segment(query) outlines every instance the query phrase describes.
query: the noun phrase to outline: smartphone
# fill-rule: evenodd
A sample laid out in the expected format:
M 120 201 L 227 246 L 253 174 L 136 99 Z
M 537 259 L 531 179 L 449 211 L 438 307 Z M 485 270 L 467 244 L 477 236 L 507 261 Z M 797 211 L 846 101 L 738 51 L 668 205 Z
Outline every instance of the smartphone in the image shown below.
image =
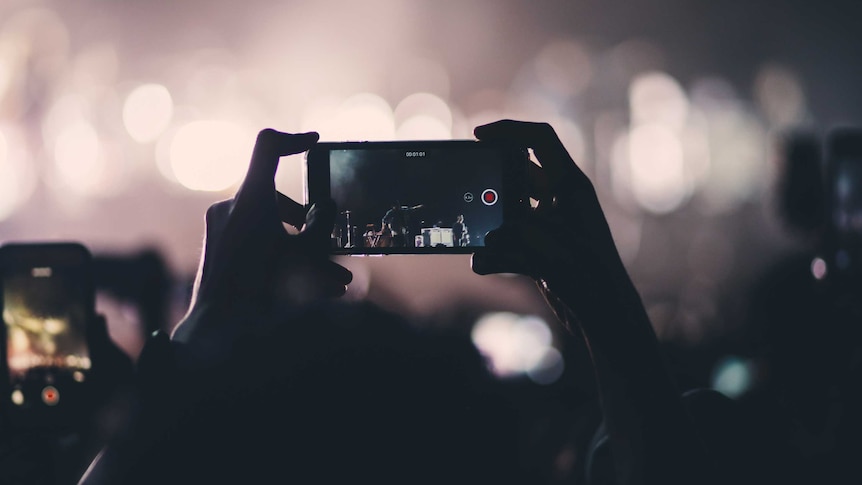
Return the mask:
M 91 269 L 92 256 L 86 247 L 78 243 L 11 243 L 0 246 L 0 277 L 2 317 L 4 384 L 2 406 L 5 424 L 11 428 L 54 429 L 72 426 L 85 407 L 91 364 L 86 335 L 86 327 L 95 314 L 94 284 Z
M 828 238 L 833 267 L 837 270 L 837 276 L 848 276 L 862 274 L 862 129 L 853 127 L 832 128 L 826 139 L 828 193 L 829 213 L 830 220 Z
M 523 217 L 529 208 L 526 180 L 527 163 L 531 163 L 526 149 L 509 145 L 470 140 L 436 140 L 428 141 L 319 142 L 307 152 L 305 167 L 305 204 L 332 198 L 340 210 L 330 240 L 331 254 L 360 255 L 405 254 L 450 254 L 469 253 L 484 245 L 485 235 L 505 222 Z

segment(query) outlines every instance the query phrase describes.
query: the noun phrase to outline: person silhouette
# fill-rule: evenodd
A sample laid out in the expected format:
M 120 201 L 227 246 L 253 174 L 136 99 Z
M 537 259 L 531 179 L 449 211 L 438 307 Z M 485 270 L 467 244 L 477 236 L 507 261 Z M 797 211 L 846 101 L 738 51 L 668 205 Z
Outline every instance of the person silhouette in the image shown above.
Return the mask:
M 147 342 L 139 358 L 137 411 L 121 435 L 112 441 L 93 462 L 80 484 L 293 481 L 324 483 L 372 480 L 378 483 L 533 483 L 519 464 L 518 415 L 472 345 L 443 346 L 373 305 L 331 301 L 344 293 L 353 275 L 328 257 L 328 242 L 337 209 L 331 200 L 306 209 L 275 191 L 273 179 L 280 157 L 309 149 L 318 139 L 317 133 L 291 134 L 268 129 L 259 133 L 245 180 L 234 197 L 207 210 L 204 248 L 189 311 L 170 336 L 160 332 Z M 532 149 L 541 166 L 528 162 L 530 195 L 540 202 L 523 217 L 490 232 L 470 260 L 475 274 L 518 273 L 533 278 L 572 339 L 587 341 L 612 459 L 609 472 L 620 484 L 715 482 L 725 464 L 716 464 L 684 405 L 639 296 L 619 256 L 593 186 L 576 165 L 549 124 L 504 120 L 475 128 L 477 139 L 512 143 Z M 300 228 L 298 234 L 287 234 L 282 221 Z

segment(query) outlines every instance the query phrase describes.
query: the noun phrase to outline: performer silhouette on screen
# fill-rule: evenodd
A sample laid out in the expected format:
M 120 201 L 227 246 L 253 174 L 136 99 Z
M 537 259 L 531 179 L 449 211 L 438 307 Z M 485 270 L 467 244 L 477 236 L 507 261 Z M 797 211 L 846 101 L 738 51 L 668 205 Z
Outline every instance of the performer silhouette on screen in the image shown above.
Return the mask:
M 410 213 L 423 207 L 423 204 L 412 206 L 402 205 L 397 201 L 383 216 L 382 223 L 383 233 L 391 235 L 393 247 L 407 247 L 413 245 L 409 224 L 410 224 Z
M 469 245 L 469 235 L 468 231 L 463 214 L 459 214 L 456 219 L 455 223 L 453 225 L 453 239 L 455 247 L 461 247 Z

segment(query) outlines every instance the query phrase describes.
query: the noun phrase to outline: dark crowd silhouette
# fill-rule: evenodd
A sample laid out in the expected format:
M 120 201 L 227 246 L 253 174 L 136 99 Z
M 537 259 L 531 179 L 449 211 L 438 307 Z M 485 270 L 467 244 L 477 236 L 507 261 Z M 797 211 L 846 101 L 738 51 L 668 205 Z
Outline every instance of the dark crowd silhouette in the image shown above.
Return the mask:
M 259 132 L 246 177 L 233 198 L 212 205 L 206 212 L 205 242 L 196 279 L 188 284 L 189 309 L 177 324 L 171 323 L 170 300 L 178 287 L 157 250 L 130 256 L 96 255 L 93 276 L 97 287 L 140 310 L 143 348 L 135 362 L 112 341 L 103 315 L 87 325 L 93 375 L 89 405 L 72 429 L 13 430 L 4 419 L 0 444 L 0 484 L 374 483 L 565 484 L 859 483 L 860 379 L 860 284 L 862 273 L 862 153 L 862 131 L 852 128 L 832 129 L 824 139 L 806 131 L 785 134 L 775 208 L 798 249 L 769 269 L 748 293 L 743 336 L 728 345 L 754 363 L 756 378 L 750 390 L 733 399 L 706 386 L 687 386 L 679 381 L 618 252 L 592 182 L 580 170 L 550 124 L 504 120 L 474 128 L 476 139 L 511 143 L 531 149 L 539 164 L 528 163 L 529 195 L 538 202 L 526 216 L 488 233 L 470 260 L 473 272 L 482 275 L 513 273 L 531 277 L 557 319 L 580 378 L 538 391 L 519 381 L 499 381 L 464 333 L 411 326 L 405 318 L 366 302 L 340 301 L 353 275 L 328 255 L 338 209 L 332 201 L 306 208 L 276 191 L 274 178 L 280 157 L 307 151 L 319 140 L 316 133 L 289 134 L 269 129 Z M 283 222 L 299 230 L 288 234 Z

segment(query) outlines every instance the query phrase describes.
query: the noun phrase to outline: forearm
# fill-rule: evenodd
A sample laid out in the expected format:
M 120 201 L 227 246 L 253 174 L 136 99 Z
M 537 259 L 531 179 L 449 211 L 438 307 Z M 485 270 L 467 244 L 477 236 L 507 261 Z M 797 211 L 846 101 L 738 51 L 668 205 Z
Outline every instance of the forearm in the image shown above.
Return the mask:
M 645 483 L 686 483 L 708 481 L 711 465 L 706 451 L 682 403 L 680 391 L 675 384 L 639 296 L 628 278 L 603 289 L 601 281 L 576 295 L 574 287 L 544 283 L 549 301 L 574 335 L 580 334 L 588 346 L 593 365 L 604 418 L 608 431 L 618 479 L 622 484 Z

